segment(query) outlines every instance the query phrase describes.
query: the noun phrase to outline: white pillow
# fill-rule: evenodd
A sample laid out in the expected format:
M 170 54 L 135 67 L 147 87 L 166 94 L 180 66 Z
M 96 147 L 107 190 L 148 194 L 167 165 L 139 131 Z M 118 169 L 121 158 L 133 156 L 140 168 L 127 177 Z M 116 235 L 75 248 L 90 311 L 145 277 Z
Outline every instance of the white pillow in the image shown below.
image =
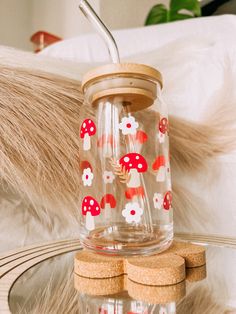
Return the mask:
M 217 41 L 226 40 L 231 41 L 235 41 L 236 25 L 236 17 L 232 15 L 219 16 L 198 18 L 146 27 L 131 29 L 120 30 L 112 32 L 117 42 L 119 48 L 121 59 L 137 54 L 147 52 L 156 49 L 180 38 L 197 37 L 207 36 Z M 63 59 L 79 62 L 109 62 L 109 55 L 106 46 L 98 34 L 87 34 L 74 38 L 65 40 L 50 46 L 42 51 L 41 54 Z

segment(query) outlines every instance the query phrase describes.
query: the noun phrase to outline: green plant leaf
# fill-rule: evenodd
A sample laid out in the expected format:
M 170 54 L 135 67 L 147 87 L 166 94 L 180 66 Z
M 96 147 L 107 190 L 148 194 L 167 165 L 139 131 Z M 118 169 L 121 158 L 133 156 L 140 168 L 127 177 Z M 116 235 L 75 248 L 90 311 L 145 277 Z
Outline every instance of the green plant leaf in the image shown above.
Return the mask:
M 171 0 L 170 3 L 170 13 L 171 17 L 174 16 L 178 17 L 179 16 L 175 14 L 180 14 L 179 18 L 177 19 L 183 19 L 183 15 L 188 15 L 188 14 L 183 14 L 179 11 L 184 10 L 185 10 L 189 11 L 189 15 L 190 17 L 193 16 L 201 16 L 201 10 L 200 5 L 198 0 Z
M 166 5 L 160 4 L 156 5 L 155 5 L 150 11 L 145 22 L 145 25 L 152 25 L 161 23 L 165 23 L 169 21 L 169 12 L 165 6 Z

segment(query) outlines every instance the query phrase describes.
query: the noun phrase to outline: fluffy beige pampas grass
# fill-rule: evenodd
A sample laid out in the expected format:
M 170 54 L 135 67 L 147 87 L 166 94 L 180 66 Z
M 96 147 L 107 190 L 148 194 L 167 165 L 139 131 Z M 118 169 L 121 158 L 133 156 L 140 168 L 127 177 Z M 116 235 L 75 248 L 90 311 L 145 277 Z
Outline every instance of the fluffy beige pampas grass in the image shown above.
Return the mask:
M 82 99 L 79 82 L 45 73 L 0 66 L 0 156 L 1 178 L 21 194 L 26 196 L 36 207 L 41 206 L 53 208 L 59 206 L 69 206 L 74 210 L 79 190 L 78 166 L 79 158 L 78 141 L 79 119 L 79 112 Z

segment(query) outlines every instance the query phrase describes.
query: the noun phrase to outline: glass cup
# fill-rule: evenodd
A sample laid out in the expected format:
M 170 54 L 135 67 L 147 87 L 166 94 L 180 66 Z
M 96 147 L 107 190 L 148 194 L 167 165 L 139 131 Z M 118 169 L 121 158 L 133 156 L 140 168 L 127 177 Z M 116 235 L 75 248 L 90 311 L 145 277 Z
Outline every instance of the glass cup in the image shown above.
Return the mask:
M 168 119 L 167 108 L 161 97 L 162 80 L 161 75 L 158 71 L 148 66 L 137 64 L 111 64 L 94 69 L 85 75 L 82 85 L 85 98 L 81 113 L 80 138 L 80 159 L 81 191 L 79 208 L 80 212 L 80 236 L 82 245 L 87 248 L 101 253 L 117 255 L 147 255 L 163 251 L 169 247 L 173 238 L 173 217 L 170 166 L 169 158 Z

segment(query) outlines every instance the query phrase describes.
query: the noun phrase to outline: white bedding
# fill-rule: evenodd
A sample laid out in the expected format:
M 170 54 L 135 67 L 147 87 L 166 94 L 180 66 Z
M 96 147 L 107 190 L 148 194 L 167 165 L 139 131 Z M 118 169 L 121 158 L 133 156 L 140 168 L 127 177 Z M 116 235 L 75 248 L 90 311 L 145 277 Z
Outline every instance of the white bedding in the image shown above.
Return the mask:
M 205 37 L 205 36 L 217 41 L 222 41 L 220 40 L 231 42 L 236 38 L 234 36 L 236 28 L 236 23 L 235 16 L 231 15 L 224 15 L 222 16 L 208 17 L 195 19 L 191 19 L 183 21 L 138 28 L 132 29 L 126 29 L 114 31 L 112 33 L 118 45 L 121 58 L 126 58 L 136 54 L 148 52 L 164 46 L 174 41 L 185 38 L 187 45 L 189 37 L 195 39 Z M 96 34 L 87 34 L 78 37 L 62 41 L 50 46 L 42 51 L 41 54 L 45 55 L 49 55 L 57 58 L 75 61 L 76 62 L 109 62 L 109 55 L 103 40 Z

